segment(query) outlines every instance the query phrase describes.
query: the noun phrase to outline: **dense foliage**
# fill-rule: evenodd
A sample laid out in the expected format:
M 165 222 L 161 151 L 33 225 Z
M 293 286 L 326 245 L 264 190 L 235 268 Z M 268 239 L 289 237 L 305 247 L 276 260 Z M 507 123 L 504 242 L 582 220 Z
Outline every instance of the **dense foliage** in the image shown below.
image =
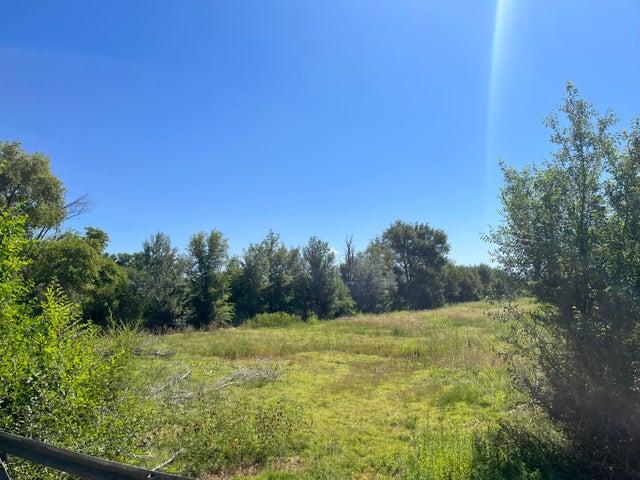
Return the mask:
M 56 284 L 47 287 L 40 301 L 31 300 L 31 286 L 23 277 L 24 268 L 28 265 L 26 250 L 28 244 L 24 224 L 24 218 L 1 213 L 0 221 L 0 429 L 55 443 L 61 443 L 82 451 L 113 457 L 131 442 L 119 415 L 120 399 L 131 349 L 126 336 L 115 336 L 99 350 L 97 339 L 97 327 L 78 322 L 75 305 L 67 300 Z M 54 478 L 41 469 L 18 462 L 14 464 L 15 474 L 24 474 L 24 478 Z M 134 421 L 132 416 L 126 428 L 132 428 Z
M 50 161 L 48 157 L 41 153 L 30 154 L 24 151 L 19 142 L 0 142 L 0 210 L 17 212 L 25 216 L 25 225 L 29 236 L 36 238 L 44 238 L 51 231 L 58 231 L 65 220 L 72 218 L 85 212 L 89 206 L 86 196 L 80 197 L 66 203 L 64 184 L 50 171 Z
M 503 272 L 484 265 L 469 267 L 456 265 L 447 259 L 449 248 L 446 233 L 423 223 L 395 222 L 361 252 L 356 252 L 352 239 L 348 242 L 343 262 L 339 263 L 336 253 L 328 243 L 314 236 L 303 247 L 287 247 L 275 232 L 270 231 L 262 241 L 249 245 L 240 256 L 229 257 L 227 238 L 219 231 L 197 233 L 190 238 L 185 255 L 175 248 L 166 234 L 159 232 L 145 240 L 140 252 L 107 254 L 109 239 L 107 232 L 88 226 L 83 234 L 63 229 L 64 221 L 86 209 L 86 199 L 82 198 L 65 204 L 63 183 L 52 174 L 48 157 L 40 153 L 30 154 L 23 151 L 19 143 L 0 143 L 0 212 L 24 215 L 27 235 L 33 240 L 26 248 L 30 261 L 24 272 L 34 287 L 30 293 L 33 300 L 42 300 L 50 285 L 55 283 L 67 298 L 79 306 L 81 319 L 104 327 L 115 321 L 139 325 L 152 330 L 168 330 L 187 327 L 201 328 L 241 323 L 262 313 L 284 313 L 307 317 L 331 318 L 356 312 L 385 312 L 390 310 L 433 308 L 444 304 L 508 296 L 516 291 L 514 284 Z
M 24 215 L 27 235 L 31 240 L 26 250 L 30 261 L 24 272 L 34 287 L 29 294 L 34 301 L 42 301 L 50 285 L 55 284 L 68 299 L 78 305 L 80 319 L 105 327 L 116 320 L 162 331 L 187 327 L 200 328 L 241 323 L 262 313 L 287 313 L 305 318 L 313 316 L 323 319 L 360 312 L 384 312 L 392 310 L 434 308 L 444 304 L 507 296 L 515 291 L 514 285 L 504 273 L 484 265 L 473 267 L 457 266 L 447 259 L 449 248 L 446 233 L 423 223 L 394 222 L 361 252 L 356 252 L 352 241 L 348 242 L 343 262 L 339 263 L 336 253 L 326 241 L 314 236 L 302 247 L 287 247 L 275 232 L 270 231 L 262 241 L 249 245 L 241 255 L 230 257 L 226 238 L 220 231 L 192 235 L 184 254 L 175 248 L 166 234 L 159 232 L 145 240 L 140 252 L 107 254 L 109 239 L 107 232 L 88 226 L 83 234 L 63 229 L 65 220 L 83 212 L 87 205 L 85 197 L 65 204 L 65 186 L 51 173 L 49 158 L 40 153 L 30 154 L 22 150 L 20 143 L 0 143 L 0 212 Z
M 520 329 L 513 336 L 515 376 L 533 399 L 565 433 L 572 442 L 573 453 L 599 478 L 637 479 L 640 471 L 640 390 L 640 204 L 640 123 L 636 121 L 629 131 L 618 134 L 610 132 L 615 120 L 612 114 L 599 115 L 569 84 L 565 101 L 560 110 L 566 121 L 553 114 L 546 122 L 552 131 L 552 141 L 559 147 L 552 160 L 540 167 L 532 166 L 519 171 L 504 167 L 505 185 L 502 193 L 504 221 L 491 237 L 498 246 L 497 256 L 506 270 L 526 281 L 529 291 L 545 306 L 541 312 L 520 322 Z
M 224 269 L 227 259 L 227 241 L 219 231 L 213 231 L 208 234 L 201 232 L 193 236 L 189 243 L 189 262 L 187 274 L 189 293 L 189 303 L 191 310 L 190 318 L 192 326 L 201 327 L 209 325 L 226 325 L 233 319 L 233 308 L 229 301 L 229 290 L 228 279 L 225 274 Z
M 283 312 L 276 312 L 272 313 L 261 313 L 246 321 L 243 325 L 249 328 L 274 328 L 287 327 L 299 324 L 302 324 L 303 320 L 300 316 Z
M 432 308 L 440 306 L 445 302 L 444 289 L 444 268 L 449 247 L 446 234 L 441 230 L 433 228 L 426 224 L 418 223 L 412 225 L 405 222 L 397 221 L 384 231 L 381 237 L 381 244 L 390 251 L 393 261 L 393 266 L 397 281 L 398 289 L 396 304 L 399 308 L 417 309 Z
M 30 262 L 26 269 L 26 275 L 35 286 L 35 291 L 40 297 L 54 281 L 69 299 L 80 306 L 83 318 L 103 326 L 116 319 L 133 318 L 139 314 L 139 307 L 130 289 L 131 285 L 125 271 L 104 253 L 109 240 L 107 234 L 99 229 L 87 228 L 84 235 L 71 232 L 67 232 L 55 238 L 49 238 L 30 243 L 29 252 Z
M 25 215 L 26 227 L 28 231 L 40 236 L 50 230 L 58 227 L 62 222 L 65 216 L 64 201 L 64 188 L 61 181 L 52 174 L 48 157 L 40 153 L 29 154 L 23 151 L 20 144 L 16 142 L 0 142 L 0 207 L 4 210 L 12 209 Z

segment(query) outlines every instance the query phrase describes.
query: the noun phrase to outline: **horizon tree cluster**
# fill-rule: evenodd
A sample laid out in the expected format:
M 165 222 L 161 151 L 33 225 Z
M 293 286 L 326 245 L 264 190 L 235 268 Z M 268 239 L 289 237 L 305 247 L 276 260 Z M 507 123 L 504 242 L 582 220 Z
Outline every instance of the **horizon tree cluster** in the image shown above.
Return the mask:
M 435 308 L 448 303 L 500 297 L 508 294 L 513 287 L 504 273 L 485 265 L 469 267 L 456 265 L 447 258 L 449 248 L 446 233 L 425 223 L 394 222 L 360 252 L 356 252 L 352 241 L 347 241 L 344 261 L 339 263 L 329 243 L 314 236 L 303 246 L 287 247 L 276 232 L 270 231 L 261 242 L 250 244 L 241 255 L 230 257 L 226 238 L 220 231 L 198 232 L 192 236 L 185 252 L 179 252 L 166 234 L 159 232 L 146 239 L 139 252 L 107 254 L 109 235 L 99 228 L 87 227 L 84 233 L 63 230 L 64 221 L 87 206 L 86 197 L 66 203 L 64 184 L 51 173 L 49 157 L 41 153 L 29 154 L 16 142 L 2 142 L 0 146 L 0 211 L 25 216 L 27 234 L 31 240 L 28 250 L 30 262 L 26 270 L 27 276 L 34 285 L 34 296 L 41 296 L 54 281 L 79 308 L 83 319 L 104 326 L 116 321 L 141 324 L 145 328 L 163 330 L 186 327 L 202 328 L 240 323 L 258 314 L 280 312 L 324 319 L 361 312 L 374 313 L 405 309 L 413 310 Z

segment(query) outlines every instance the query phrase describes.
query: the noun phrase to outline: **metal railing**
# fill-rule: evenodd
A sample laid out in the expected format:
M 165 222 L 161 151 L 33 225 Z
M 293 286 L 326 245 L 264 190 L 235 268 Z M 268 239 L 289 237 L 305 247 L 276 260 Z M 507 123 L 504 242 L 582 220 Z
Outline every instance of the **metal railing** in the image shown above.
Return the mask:
M 11 480 L 7 454 L 18 457 L 28 461 L 48 467 L 89 480 L 192 480 L 185 477 L 149 470 L 74 452 L 47 444 L 47 443 L 26 438 L 0 431 L 0 480 Z

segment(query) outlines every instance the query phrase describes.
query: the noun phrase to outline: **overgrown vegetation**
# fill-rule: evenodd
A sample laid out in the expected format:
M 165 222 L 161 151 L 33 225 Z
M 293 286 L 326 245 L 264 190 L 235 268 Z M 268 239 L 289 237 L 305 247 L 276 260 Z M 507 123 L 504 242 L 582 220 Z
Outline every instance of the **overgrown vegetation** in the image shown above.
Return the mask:
M 243 324 L 250 328 L 261 328 L 284 327 L 290 326 L 302 323 L 303 319 L 299 316 L 282 312 L 277 312 L 273 313 L 266 313 L 258 314 Z
M 501 268 L 456 265 L 448 259 L 447 234 L 427 224 L 395 221 L 359 253 L 349 237 L 341 264 L 330 244 L 313 236 L 304 247 L 287 247 L 274 232 L 230 259 L 226 239 L 219 230 L 194 234 L 184 255 L 160 232 L 145 241 L 139 253 L 107 254 L 108 234 L 90 226 L 82 234 L 63 230 L 64 221 L 86 210 L 86 198 L 66 203 L 63 184 L 51 173 L 46 155 L 25 153 L 18 143 L 0 143 L 0 428 L 90 453 L 153 467 L 159 464 L 204 478 L 388 478 L 449 480 L 640 479 L 640 323 L 640 120 L 625 131 L 614 133 L 615 117 L 600 114 L 569 85 L 561 113 L 546 120 L 558 150 L 549 162 L 519 170 L 504 166 L 503 223 L 489 235 Z M 44 470 L 18 461 L 13 468 L 17 478 L 56 478 Z M 524 292 L 535 299 L 502 306 L 491 302 Z
M 638 389 L 640 358 L 640 125 L 637 120 L 629 131 L 617 134 L 611 132 L 615 119 L 612 114 L 601 115 L 579 96 L 576 88 L 569 84 L 565 101 L 560 110 L 566 121 L 553 114 L 546 122 L 552 131 L 552 141 L 559 147 L 553 159 L 540 167 L 533 166 L 520 171 L 504 167 L 505 185 L 502 192 L 504 224 L 490 237 L 498 246 L 497 257 L 507 270 L 527 282 L 528 289 L 544 307 L 532 317 L 523 317 L 508 339 L 514 347 L 511 355 L 514 378 L 570 440 L 570 454 L 597 478 L 640 479 L 640 393 Z
M 76 306 L 65 298 L 58 286 L 52 285 L 44 293 L 41 301 L 30 300 L 30 286 L 24 279 L 22 273 L 28 262 L 24 256 L 28 243 L 25 235 L 24 218 L 1 213 L 0 221 L 0 429 L 103 456 L 114 458 L 122 451 L 132 448 L 131 435 L 136 429 L 136 413 L 126 403 L 125 375 L 130 358 L 132 336 L 124 332 L 112 334 L 108 341 L 99 341 L 97 327 L 79 322 L 75 312 Z M 18 462 L 13 467 L 17 478 L 58 478 L 40 468 Z
M 149 465 L 159 464 L 181 451 L 169 468 L 206 479 L 234 475 L 243 478 L 424 478 L 468 480 L 477 466 L 473 442 L 500 418 L 510 418 L 511 404 L 508 379 L 503 363 L 495 351 L 500 347 L 495 335 L 508 329 L 490 313 L 502 308 L 489 303 L 471 303 L 428 311 L 360 315 L 327 322 L 300 322 L 267 328 L 236 328 L 139 336 L 139 349 L 150 354 L 136 356 L 137 384 L 148 401 L 142 403 L 158 420 L 150 429 L 153 433 L 148 442 Z M 532 308 L 523 302 L 522 309 Z

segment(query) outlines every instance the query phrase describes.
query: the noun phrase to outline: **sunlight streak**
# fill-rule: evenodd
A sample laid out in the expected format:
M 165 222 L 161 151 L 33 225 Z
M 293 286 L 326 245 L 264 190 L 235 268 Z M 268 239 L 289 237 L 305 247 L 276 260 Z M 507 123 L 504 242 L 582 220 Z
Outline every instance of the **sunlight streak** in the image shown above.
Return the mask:
M 493 191 L 496 183 L 495 173 L 497 168 L 497 163 L 499 152 L 496 151 L 496 127 L 500 101 L 500 94 L 502 90 L 502 84 L 505 73 L 504 69 L 506 53 L 506 44 L 509 22 L 512 12 L 513 0 L 497 0 L 495 15 L 492 47 L 488 97 L 486 127 L 486 150 L 485 183 L 489 192 Z

